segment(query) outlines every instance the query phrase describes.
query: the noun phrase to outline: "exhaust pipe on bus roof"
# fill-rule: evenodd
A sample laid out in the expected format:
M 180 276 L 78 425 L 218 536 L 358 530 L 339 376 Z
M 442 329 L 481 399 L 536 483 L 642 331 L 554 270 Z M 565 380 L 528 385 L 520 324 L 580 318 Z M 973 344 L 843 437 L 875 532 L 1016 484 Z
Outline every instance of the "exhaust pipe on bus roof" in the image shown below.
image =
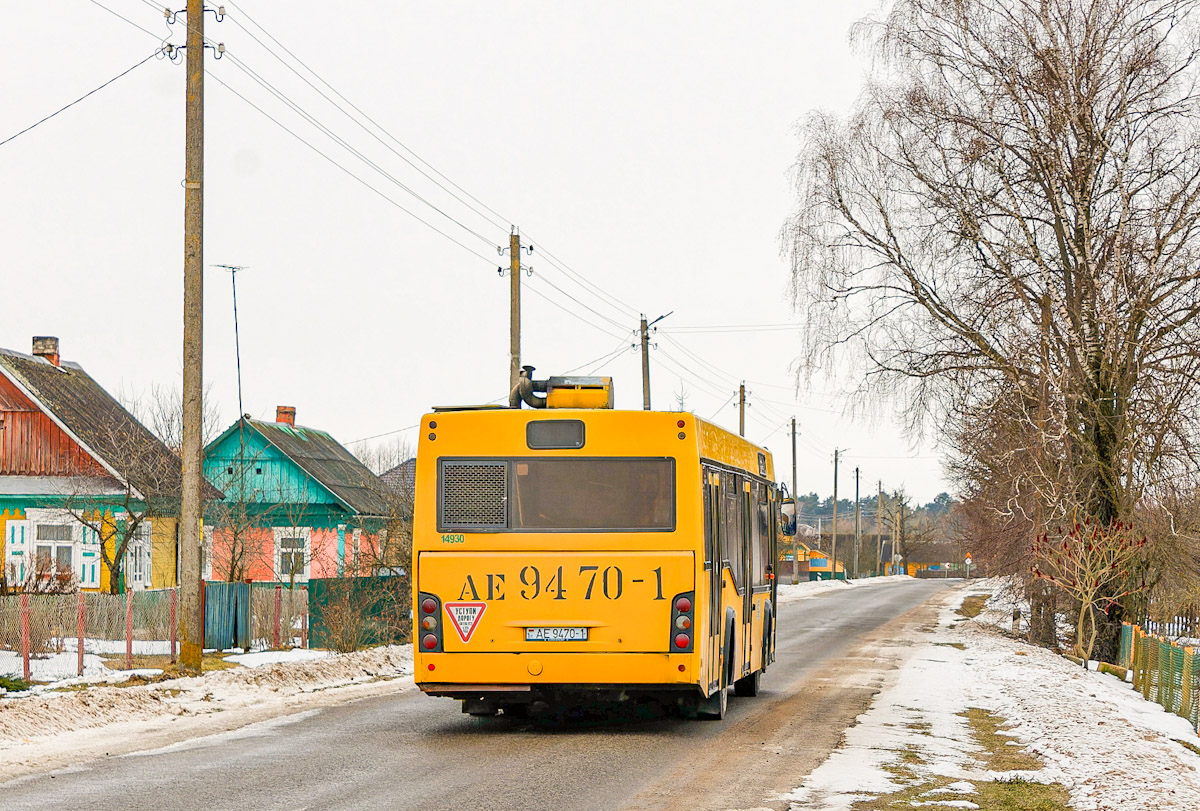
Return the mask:
M 520 372 L 518 383 L 512 390 L 509 397 L 509 407 L 514 408 L 520 408 L 522 400 L 532 408 L 546 408 L 546 398 L 537 396 L 534 392 L 547 392 L 547 381 L 536 381 L 531 378 L 535 367 L 531 366 L 523 366 Z

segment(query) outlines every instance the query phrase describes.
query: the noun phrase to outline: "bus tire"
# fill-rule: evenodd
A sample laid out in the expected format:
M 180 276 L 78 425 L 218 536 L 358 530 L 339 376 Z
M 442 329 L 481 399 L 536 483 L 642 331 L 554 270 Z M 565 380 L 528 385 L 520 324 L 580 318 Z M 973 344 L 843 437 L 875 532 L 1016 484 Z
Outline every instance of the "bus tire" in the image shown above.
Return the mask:
M 707 720 L 723 720 L 727 710 L 728 690 L 724 687 L 720 687 L 706 698 L 699 700 L 696 707 L 696 717 Z
M 754 672 L 734 682 L 734 691 L 736 696 L 741 697 L 753 697 L 758 695 L 761 671 L 754 671 Z

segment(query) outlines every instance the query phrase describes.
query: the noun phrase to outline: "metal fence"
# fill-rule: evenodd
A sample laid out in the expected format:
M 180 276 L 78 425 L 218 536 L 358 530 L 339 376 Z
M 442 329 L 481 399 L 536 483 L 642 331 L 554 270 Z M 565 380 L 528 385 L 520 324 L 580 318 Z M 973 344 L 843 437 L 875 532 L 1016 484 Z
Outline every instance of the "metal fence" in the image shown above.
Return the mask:
M 1194 728 L 1200 730 L 1200 670 L 1193 649 L 1151 635 L 1138 626 L 1123 624 L 1121 631 L 1119 664 L 1133 671 L 1133 684 L 1146 700 L 1160 704 L 1168 711 L 1188 719 Z
M 36 661 L 69 653 L 75 655 L 74 675 L 84 675 L 86 653 L 113 657 L 128 670 L 134 666 L 134 656 L 155 655 L 174 664 L 178 650 L 178 588 L 109 594 L 85 592 L 66 594 L 24 594 L 0 596 L 0 651 L 16 652 L 16 665 L 3 668 L 30 681 Z M 268 583 L 240 586 L 250 592 L 249 633 L 242 635 L 239 643 L 259 650 L 308 646 L 309 598 L 307 587 L 291 589 Z M 68 666 L 59 661 L 58 671 Z
M 251 590 L 251 645 L 258 649 L 273 649 L 308 646 L 309 596 L 307 587 L 288 588 L 279 585 L 255 584 Z
M 178 633 L 178 589 L 109 594 L 76 592 L 72 594 L 21 594 L 0 597 L 0 649 L 20 653 L 22 676 L 28 681 L 32 676 L 31 659 L 74 652 L 77 660 L 76 675 L 83 675 L 85 653 L 123 655 L 125 667 L 132 668 L 134 652 L 169 655 L 171 663 L 175 661 Z

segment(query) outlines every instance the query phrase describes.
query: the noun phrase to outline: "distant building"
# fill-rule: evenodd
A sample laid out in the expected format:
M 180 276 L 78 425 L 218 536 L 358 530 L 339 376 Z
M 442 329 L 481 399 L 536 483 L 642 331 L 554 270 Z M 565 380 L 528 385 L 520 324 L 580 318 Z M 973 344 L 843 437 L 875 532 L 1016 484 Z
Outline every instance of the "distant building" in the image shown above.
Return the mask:
M 382 473 L 379 478 L 389 490 L 398 493 L 411 495 L 415 488 L 415 479 L 416 461 L 415 457 L 403 462 Z

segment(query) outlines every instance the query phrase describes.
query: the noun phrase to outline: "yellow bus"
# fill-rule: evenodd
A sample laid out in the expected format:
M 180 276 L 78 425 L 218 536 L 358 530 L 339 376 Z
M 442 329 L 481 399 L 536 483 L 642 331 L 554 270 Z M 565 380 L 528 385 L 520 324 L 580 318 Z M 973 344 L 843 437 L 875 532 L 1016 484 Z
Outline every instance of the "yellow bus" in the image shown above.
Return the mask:
M 690 413 L 613 410 L 609 378 L 552 378 L 538 384 L 547 396 L 524 396 L 539 407 L 439 409 L 422 417 L 416 467 L 412 576 L 416 684 L 428 695 L 458 698 L 470 715 L 524 715 L 536 701 L 552 705 L 584 700 L 651 700 L 673 705 L 689 716 L 723 718 L 729 686 L 740 696 L 757 695 L 760 676 L 773 660 L 778 500 L 770 452 Z

